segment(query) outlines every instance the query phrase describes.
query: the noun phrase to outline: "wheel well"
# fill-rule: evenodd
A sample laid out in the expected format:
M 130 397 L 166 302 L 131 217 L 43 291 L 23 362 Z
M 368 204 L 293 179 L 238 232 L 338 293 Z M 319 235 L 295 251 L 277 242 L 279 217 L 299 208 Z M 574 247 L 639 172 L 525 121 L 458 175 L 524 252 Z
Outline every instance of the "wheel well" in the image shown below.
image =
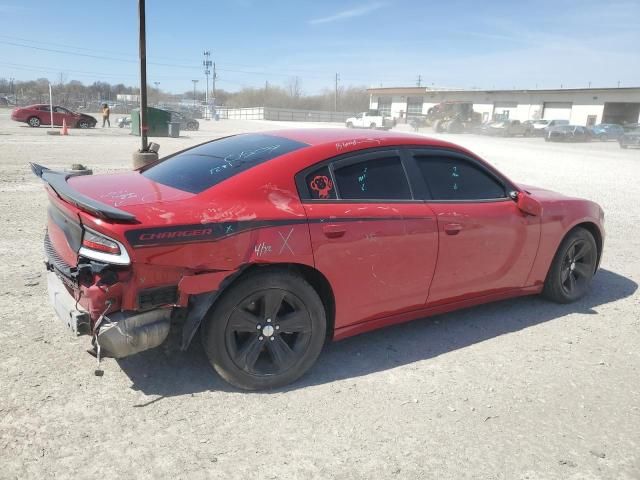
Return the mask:
M 603 247 L 603 240 L 602 235 L 599 229 L 595 223 L 591 222 L 583 222 L 573 227 L 571 230 L 572 231 L 578 228 L 583 228 L 588 231 L 592 234 L 596 242 L 597 250 L 597 265 L 599 265 L 602 253 Z
M 284 269 L 297 274 L 304 278 L 314 289 L 318 294 L 323 304 L 325 311 L 327 323 L 327 338 L 332 338 L 335 325 L 335 299 L 332 288 L 324 275 L 319 271 L 312 267 L 302 264 L 287 263 L 283 264 L 274 264 L 266 265 L 254 264 L 246 268 L 232 283 L 245 276 L 257 270 L 264 271 L 265 269 L 282 270 Z

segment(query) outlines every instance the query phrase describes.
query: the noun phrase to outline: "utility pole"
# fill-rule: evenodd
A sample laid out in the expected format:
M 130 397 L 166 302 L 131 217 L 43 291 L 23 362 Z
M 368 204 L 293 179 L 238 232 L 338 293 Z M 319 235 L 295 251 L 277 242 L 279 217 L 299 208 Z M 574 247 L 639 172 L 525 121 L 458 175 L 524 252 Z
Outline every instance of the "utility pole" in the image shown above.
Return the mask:
M 264 103 L 263 101 L 264 105 L 262 106 L 266 107 L 267 105 L 268 92 L 269 88 L 269 83 L 267 79 L 265 82 Z
M 422 80 L 422 76 L 420 75 L 418 75 L 417 82 L 417 86 L 420 87 L 421 87 Z
M 192 80 L 193 84 L 193 99 L 194 109 L 196 106 L 196 85 L 198 82 L 197 78 Z
M 17 98 L 15 90 L 15 85 L 14 83 L 15 79 L 16 78 L 12 77 L 8 80 L 10 80 L 10 90 L 13 95 L 14 105 L 17 106 Z
M 338 83 L 340 79 L 339 74 L 340 73 L 336 73 L 335 76 L 335 94 L 334 111 L 338 112 Z
M 140 109 L 139 116 L 141 143 L 141 149 L 133 154 L 133 165 L 135 169 L 142 167 L 157 160 L 159 155 L 157 153 L 159 146 L 152 144 L 153 148 L 151 150 L 148 143 L 147 106 L 147 86 L 146 63 L 146 23 L 145 0 L 138 0 L 139 32 L 140 94 Z
M 217 77 L 216 68 L 216 64 L 217 63 L 213 62 L 213 67 L 212 86 L 213 100 L 215 103 L 216 91 L 216 81 Z
M 210 60 L 211 52 L 207 50 L 203 52 L 204 59 L 202 63 L 204 68 L 204 73 L 206 77 L 205 103 L 205 119 L 209 120 L 209 114 L 208 116 L 209 108 L 209 76 L 211 73 L 210 67 L 212 66 L 212 61 Z

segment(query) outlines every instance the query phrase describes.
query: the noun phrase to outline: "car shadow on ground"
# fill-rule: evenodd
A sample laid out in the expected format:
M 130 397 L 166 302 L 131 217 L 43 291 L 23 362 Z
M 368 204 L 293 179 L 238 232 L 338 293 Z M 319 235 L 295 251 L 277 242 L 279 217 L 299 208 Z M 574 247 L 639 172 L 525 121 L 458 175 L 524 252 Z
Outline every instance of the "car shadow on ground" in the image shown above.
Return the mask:
M 564 305 L 549 302 L 538 296 L 523 297 L 470 308 L 386 328 L 327 345 L 312 370 L 299 381 L 287 387 L 265 393 L 283 392 L 365 375 L 428 359 L 493 338 L 517 331 L 574 313 L 597 314 L 597 307 L 632 295 L 639 287 L 634 281 L 613 272 L 601 269 L 595 277 L 589 294 L 576 303 Z M 235 391 L 212 370 L 199 341 L 196 337 L 188 351 L 180 352 L 162 347 L 117 361 L 132 382 L 132 388 L 148 395 L 161 396 L 150 402 L 135 406 L 143 407 L 164 397 L 178 396 L 214 390 Z

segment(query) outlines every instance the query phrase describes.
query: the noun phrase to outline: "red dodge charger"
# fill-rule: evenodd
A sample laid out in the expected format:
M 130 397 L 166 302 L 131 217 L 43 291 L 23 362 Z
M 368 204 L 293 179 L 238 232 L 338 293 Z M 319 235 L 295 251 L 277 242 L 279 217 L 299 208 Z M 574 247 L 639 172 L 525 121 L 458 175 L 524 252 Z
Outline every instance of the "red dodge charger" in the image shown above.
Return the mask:
M 32 127 L 39 127 L 42 125 L 51 125 L 53 120 L 53 126 L 63 126 L 63 122 L 70 128 L 92 128 L 96 126 L 97 122 L 96 117 L 81 113 L 73 112 L 63 107 L 53 105 L 53 112 L 51 112 L 51 107 L 47 104 L 38 104 L 29 106 L 16 108 L 11 112 L 11 119 L 20 122 L 25 123 Z
M 212 367 L 227 381 L 243 389 L 273 388 L 293 382 L 313 365 L 327 339 L 340 339 L 376 328 L 509 297 L 541 293 L 555 302 L 572 302 L 585 294 L 601 260 L 604 238 L 604 213 L 597 203 L 515 183 L 473 153 L 451 143 L 392 132 L 310 129 L 230 136 L 192 147 L 131 173 L 73 177 L 32 163 L 33 172 L 45 181 L 50 201 L 45 245 L 50 299 L 57 313 L 75 333 L 91 335 L 93 354 L 120 358 L 161 345 L 172 328 L 179 329 L 184 350 L 199 330 Z

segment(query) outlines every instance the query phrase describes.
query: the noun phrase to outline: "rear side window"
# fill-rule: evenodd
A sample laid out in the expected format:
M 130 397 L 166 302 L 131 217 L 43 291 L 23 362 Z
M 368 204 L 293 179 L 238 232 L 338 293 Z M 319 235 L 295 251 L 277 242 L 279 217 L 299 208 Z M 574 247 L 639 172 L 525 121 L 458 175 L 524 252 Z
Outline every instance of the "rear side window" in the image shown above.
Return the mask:
M 309 174 L 305 178 L 305 182 L 308 189 L 310 198 L 315 199 L 335 199 L 336 197 L 335 187 L 332 181 L 328 166 L 325 166 Z
M 235 175 L 264 162 L 307 146 L 307 144 L 276 136 L 257 134 L 246 134 L 221 139 L 198 146 L 173 156 L 143 171 L 142 175 L 154 181 L 177 189 L 194 193 L 199 193 Z
M 505 188 L 496 180 L 486 172 L 467 161 L 453 157 L 416 156 L 416 160 L 430 191 L 433 200 L 447 200 L 451 201 L 462 200 L 478 200 L 506 198 Z
M 387 158 L 380 158 L 364 161 L 343 167 L 334 169 L 334 174 L 341 199 L 365 199 L 388 200 L 407 200 L 412 198 L 411 193 L 405 173 L 399 157 L 394 156 Z

